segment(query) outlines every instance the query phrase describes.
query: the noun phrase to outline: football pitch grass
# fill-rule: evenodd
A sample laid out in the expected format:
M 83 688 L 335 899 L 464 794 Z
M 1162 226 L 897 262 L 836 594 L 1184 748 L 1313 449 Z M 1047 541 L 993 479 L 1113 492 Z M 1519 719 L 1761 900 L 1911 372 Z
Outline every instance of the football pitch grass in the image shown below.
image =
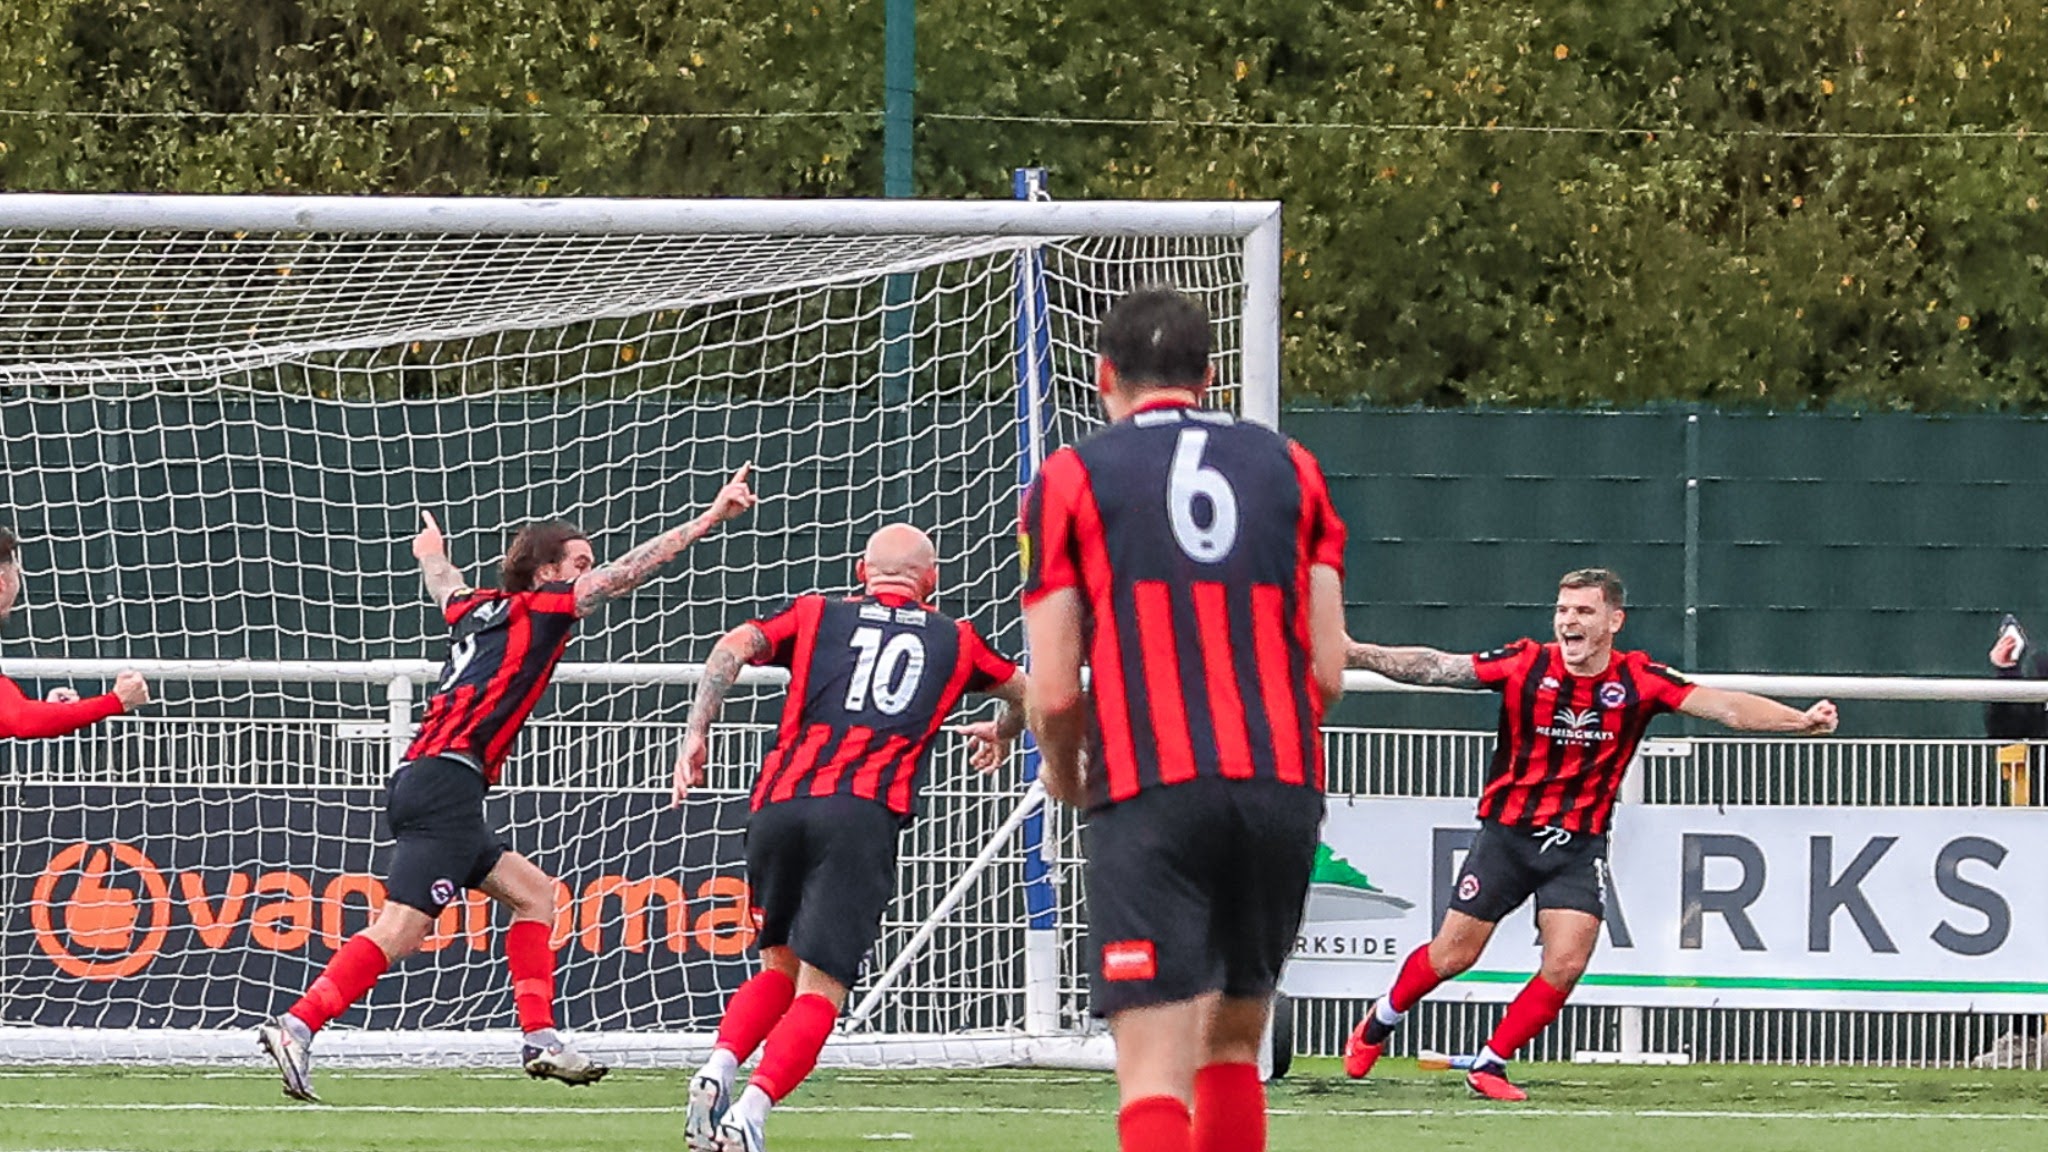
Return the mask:
M 1522 1106 L 1470 1100 L 1458 1075 L 1395 1068 L 1364 1083 L 1344 1082 L 1333 1061 L 1299 1061 L 1291 1077 L 1272 1087 L 1271 1148 L 1278 1152 L 1387 1148 L 1429 1150 L 1520 1148 L 1662 1152 L 1857 1152 L 2048 1149 L 2048 1073 L 1762 1067 L 1594 1068 L 1554 1065 L 1517 1066 L 1532 1099 Z M 274 1077 L 249 1069 L 0 1069 L 0 1150 L 59 1152 L 324 1152 L 360 1149 L 458 1152 L 681 1150 L 683 1072 L 625 1070 L 589 1089 L 570 1089 L 504 1072 L 315 1072 L 325 1103 L 305 1106 L 282 1099 Z M 1114 1087 L 1107 1075 L 1051 1072 L 840 1072 L 816 1075 L 771 1119 L 770 1148 L 778 1152 L 871 1148 L 942 1149 L 948 1152 L 1053 1152 L 1114 1149 Z

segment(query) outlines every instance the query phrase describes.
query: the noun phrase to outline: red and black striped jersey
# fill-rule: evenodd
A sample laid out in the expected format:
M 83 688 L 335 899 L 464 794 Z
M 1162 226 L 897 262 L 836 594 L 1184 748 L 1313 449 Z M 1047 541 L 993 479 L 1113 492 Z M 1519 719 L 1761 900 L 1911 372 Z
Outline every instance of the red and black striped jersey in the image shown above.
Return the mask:
M 444 611 L 452 632 L 451 652 L 419 730 L 404 756 L 407 761 L 441 755 L 465 759 L 480 770 L 488 784 L 495 784 L 518 733 L 547 686 L 577 622 L 573 582 L 553 582 L 522 593 L 464 589 L 451 596 Z
M 1345 533 L 1316 460 L 1307 450 L 1269 429 L 1183 404 L 1155 404 L 1048 458 L 1027 494 L 1023 520 L 1027 608 L 1057 590 L 1075 589 L 1084 603 L 1084 648 L 1091 671 L 1089 803 L 1095 808 L 1195 778 L 1264 779 L 1320 789 L 1322 696 L 1314 680 L 1310 627 L 1310 571 L 1321 564 L 1342 572 Z
M 774 745 L 764 761 L 752 791 L 752 808 L 802 797 L 849 795 L 880 803 L 906 819 L 915 813 L 931 742 L 949 712 L 965 692 L 987 692 L 1010 681 L 1017 666 L 994 652 L 969 622 L 954 619 L 927 604 L 888 594 L 835 598 L 809 593 L 774 615 L 752 622 L 769 641 L 770 650 L 755 662 L 789 668 L 792 677 Z
M 1614 651 L 1604 672 L 1583 678 L 1569 673 L 1557 644 L 1525 639 L 1473 657 L 1479 681 L 1503 694 L 1497 743 L 1478 809 L 1480 818 L 1508 825 L 1552 827 L 1593 835 L 1606 833 L 1622 779 L 1653 717 L 1679 708 L 1696 687 L 1675 671 L 1636 651 Z

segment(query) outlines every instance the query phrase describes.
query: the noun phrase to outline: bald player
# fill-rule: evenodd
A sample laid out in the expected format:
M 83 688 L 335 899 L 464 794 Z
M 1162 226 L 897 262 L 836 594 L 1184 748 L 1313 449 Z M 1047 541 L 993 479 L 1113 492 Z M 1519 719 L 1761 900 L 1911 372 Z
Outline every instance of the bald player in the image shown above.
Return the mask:
M 992 650 L 972 625 L 941 613 L 929 602 L 938 584 L 937 554 L 928 536 L 910 525 L 892 524 L 873 534 L 855 571 L 863 592 L 842 598 L 805 594 L 779 613 L 735 627 L 716 645 L 699 686 L 674 784 L 677 803 L 704 780 L 710 727 L 744 664 L 788 668 L 791 680 L 776 739 L 754 783 L 745 850 L 763 968 L 729 1000 L 713 1055 L 690 1084 L 685 1132 L 691 1152 L 763 1152 L 766 1114 L 810 1073 L 879 930 L 881 917 L 894 895 L 898 836 L 917 812 L 930 742 L 964 692 L 991 694 L 1007 704 L 999 718 L 967 726 L 974 766 L 986 772 L 1003 763 L 1024 722 L 1025 675 Z M 736 1069 L 765 1041 L 762 1057 L 743 1094 L 731 1097 Z

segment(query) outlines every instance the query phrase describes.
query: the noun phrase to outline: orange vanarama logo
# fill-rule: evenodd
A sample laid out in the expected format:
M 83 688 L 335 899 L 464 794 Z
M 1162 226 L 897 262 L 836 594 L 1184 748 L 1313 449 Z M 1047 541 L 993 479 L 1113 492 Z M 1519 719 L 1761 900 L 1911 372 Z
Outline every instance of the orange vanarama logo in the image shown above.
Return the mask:
M 382 880 L 364 873 L 338 873 L 317 886 L 312 875 L 291 871 L 168 874 L 138 847 L 120 841 L 72 843 L 58 850 L 34 882 L 29 914 L 39 949 L 66 975 L 104 983 L 136 975 L 161 955 L 176 919 L 192 929 L 195 951 L 248 947 L 288 953 L 305 949 L 316 939 L 331 952 L 369 921 L 386 900 Z M 714 876 L 700 882 L 687 899 L 681 883 L 672 877 L 632 878 L 609 873 L 589 881 L 579 894 L 557 880 L 553 946 L 559 950 L 573 943 L 591 954 L 615 950 L 638 953 L 656 945 L 678 955 L 693 950 L 718 958 L 746 953 L 756 934 L 748 884 L 736 876 Z M 472 891 L 444 908 L 423 950 L 434 951 L 462 944 L 479 953 L 492 950 L 490 901 Z

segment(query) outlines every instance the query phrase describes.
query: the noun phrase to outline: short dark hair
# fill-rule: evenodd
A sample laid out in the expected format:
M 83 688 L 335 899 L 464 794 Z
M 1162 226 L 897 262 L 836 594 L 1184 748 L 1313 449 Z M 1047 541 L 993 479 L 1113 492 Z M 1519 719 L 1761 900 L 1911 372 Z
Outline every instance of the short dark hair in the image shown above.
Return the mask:
M 1585 568 L 1568 573 L 1560 579 L 1559 588 L 1599 588 L 1604 600 L 1610 608 L 1625 608 L 1625 588 L 1622 580 L 1615 572 L 1602 568 Z
M 1199 303 L 1169 287 L 1149 287 L 1132 292 L 1116 303 L 1102 321 L 1097 344 L 1100 355 L 1112 365 L 1120 379 L 1134 386 L 1201 388 L 1207 379 L 1212 337 L 1208 314 Z
M 536 587 L 535 574 L 538 568 L 562 560 L 568 542 L 589 539 L 576 525 L 563 520 L 544 520 L 528 523 L 519 529 L 508 546 L 501 570 L 501 586 L 508 594 L 529 591 Z
M 11 529 L 5 526 L 0 526 L 0 565 L 7 565 L 15 562 L 17 558 L 17 549 L 18 541 Z

